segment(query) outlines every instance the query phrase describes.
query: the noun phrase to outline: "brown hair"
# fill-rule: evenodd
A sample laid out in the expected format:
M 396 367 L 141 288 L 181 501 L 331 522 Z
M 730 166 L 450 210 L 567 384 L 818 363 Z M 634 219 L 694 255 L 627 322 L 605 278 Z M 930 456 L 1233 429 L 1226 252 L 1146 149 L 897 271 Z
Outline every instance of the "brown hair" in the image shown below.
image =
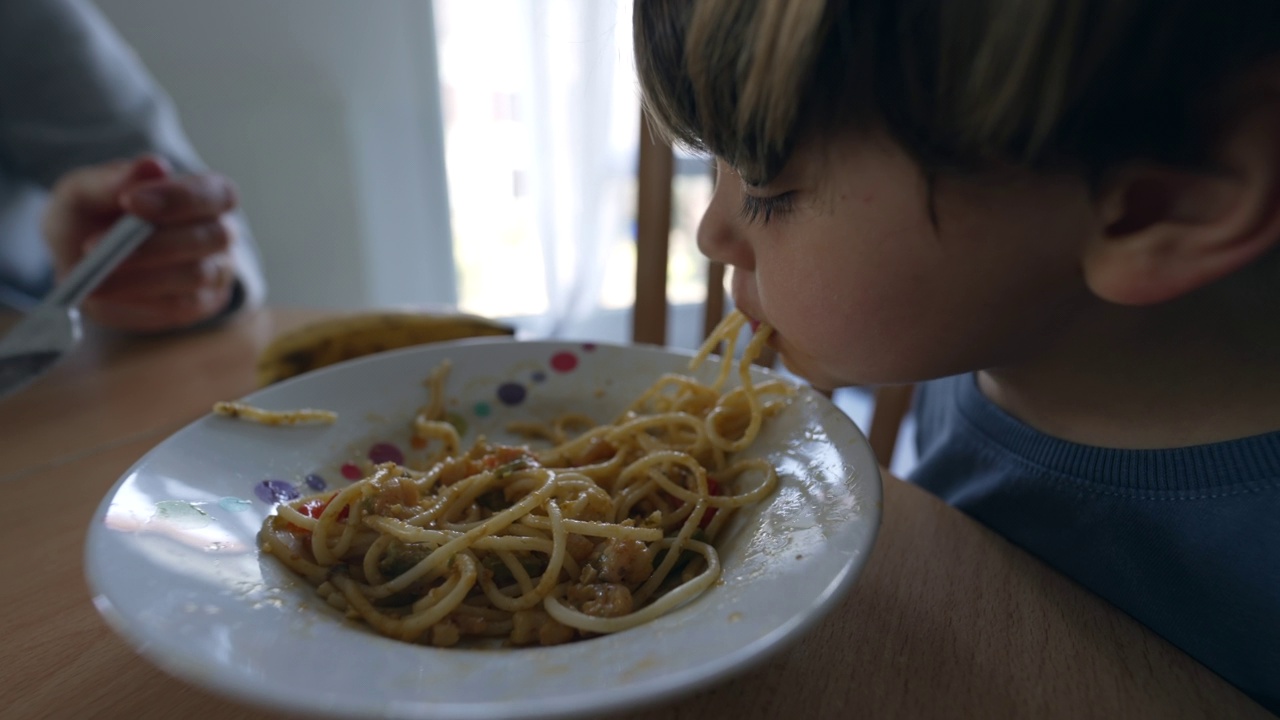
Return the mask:
M 1095 175 L 1122 161 L 1140 159 L 1183 165 L 1203 164 L 1227 109 L 1226 89 L 1234 78 L 1280 51 L 1280 0 L 637 0 L 633 9 L 636 57 L 645 106 L 655 129 L 670 139 L 725 158 L 751 183 L 765 183 L 781 170 L 800 135 L 881 124 L 929 170 L 976 170 L 1007 163 L 1039 168 L 1064 167 Z

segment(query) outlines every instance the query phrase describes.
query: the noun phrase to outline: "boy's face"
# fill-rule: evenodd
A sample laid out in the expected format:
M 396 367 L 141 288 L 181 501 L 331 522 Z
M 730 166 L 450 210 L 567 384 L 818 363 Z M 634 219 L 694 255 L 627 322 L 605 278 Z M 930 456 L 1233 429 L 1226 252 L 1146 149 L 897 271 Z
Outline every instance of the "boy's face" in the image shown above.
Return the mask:
M 728 165 L 719 162 L 716 188 L 697 235 L 703 254 L 733 267 L 732 293 L 739 310 L 776 328 L 775 345 L 789 368 L 819 387 L 915 381 L 973 370 L 1019 364 L 1046 350 L 1092 299 L 1081 278 L 1080 259 L 1085 243 L 1101 227 L 1084 181 L 1011 172 L 999 178 L 939 178 L 935 184 L 936 225 L 930 219 L 927 185 L 919 168 L 899 146 L 882 136 L 860 134 L 799 148 L 781 174 L 765 187 L 746 187 Z

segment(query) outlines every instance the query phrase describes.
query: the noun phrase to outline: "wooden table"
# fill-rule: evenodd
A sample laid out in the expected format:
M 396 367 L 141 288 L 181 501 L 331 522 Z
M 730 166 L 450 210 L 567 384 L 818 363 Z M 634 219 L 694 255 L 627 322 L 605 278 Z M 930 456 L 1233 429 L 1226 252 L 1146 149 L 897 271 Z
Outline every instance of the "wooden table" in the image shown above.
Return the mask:
M 1119 612 L 930 495 L 904 482 L 886 480 L 883 523 L 873 554 L 850 595 L 804 639 L 759 667 L 701 693 L 628 717 L 689 719 L 895 717 L 1233 718 L 1272 717 L 1231 686 Z M 166 676 L 135 655 L 97 616 L 85 585 L 82 558 L 86 527 L 101 497 L 128 466 L 173 431 L 206 412 L 214 400 L 238 397 L 252 390 L 254 355 L 275 333 L 318 315 L 314 312 L 273 310 L 251 313 L 213 330 L 135 341 L 95 334 L 76 355 L 25 392 L 0 403 L 0 603 L 0 718 L 265 718 L 273 715 L 204 692 Z

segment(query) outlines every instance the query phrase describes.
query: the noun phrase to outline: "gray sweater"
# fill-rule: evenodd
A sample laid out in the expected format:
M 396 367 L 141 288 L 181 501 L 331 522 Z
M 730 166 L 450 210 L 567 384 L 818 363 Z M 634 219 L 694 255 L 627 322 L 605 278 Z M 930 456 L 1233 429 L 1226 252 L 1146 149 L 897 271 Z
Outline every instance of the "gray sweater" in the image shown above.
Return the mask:
M 205 167 L 184 133 L 171 102 L 137 57 L 95 6 L 85 0 L 0 0 L 0 306 L 28 307 L 49 289 L 52 278 L 50 260 L 39 233 L 40 214 L 48 189 L 63 173 L 78 167 L 150 152 L 167 157 L 179 172 L 201 171 Z M 244 302 L 259 304 L 266 290 L 248 226 L 236 215 L 242 241 L 233 250 Z

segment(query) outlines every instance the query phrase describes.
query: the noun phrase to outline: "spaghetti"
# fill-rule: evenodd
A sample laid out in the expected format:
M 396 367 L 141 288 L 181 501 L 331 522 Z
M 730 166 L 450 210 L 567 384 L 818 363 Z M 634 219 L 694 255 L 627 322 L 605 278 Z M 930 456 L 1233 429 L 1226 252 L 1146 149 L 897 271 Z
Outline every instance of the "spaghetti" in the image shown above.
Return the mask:
M 267 425 L 333 424 L 337 419 L 337 414 L 331 411 L 307 408 L 279 411 L 267 410 L 243 403 L 221 401 L 214 404 L 213 411 L 216 415 L 245 420 Z
M 691 363 L 696 368 L 721 342 L 726 346 L 717 379 L 710 386 L 678 373 L 663 376 L 610 424 L 598 426 L 583 415 L 564 416 L 543 425 L 521 425 L 512 431 L 554 443 L 546 450 L 492 444 L 482 439 L 463 453 L 455 428 L 444 421 L 443 384 L 449 368 L 444 364 L 428 380 L 432 400 L 413 420 L 415 436 L 442 445 L 436 460 L 424 471 L 387 463 L 376 466 L 371 475 L 339 491 L 280 505 L 261 532 L 262 547 L 313 584 L 328 602 L 382 634 L 407 641 L 446 646 L 481 638 L 501 638 L 513 645 L 554 644 L 627 629 L 653 619 L 697 597 L 718 579 L 721 565 L 713 543 L 735 510 L 767 498 L 778 482 L 775 470 L 762 459 L 735 460 L 731 457 L 755 441 L 765 420 L 784 406 L 793 391 L 783 381 L 753 382 L 749 365 L 766 344 L 771 329 L 763 326 L 754 333 L 738 366 L 739 385 L 727 388 L 736 341 L 747 319 L 735 311 L 720 324 Z

